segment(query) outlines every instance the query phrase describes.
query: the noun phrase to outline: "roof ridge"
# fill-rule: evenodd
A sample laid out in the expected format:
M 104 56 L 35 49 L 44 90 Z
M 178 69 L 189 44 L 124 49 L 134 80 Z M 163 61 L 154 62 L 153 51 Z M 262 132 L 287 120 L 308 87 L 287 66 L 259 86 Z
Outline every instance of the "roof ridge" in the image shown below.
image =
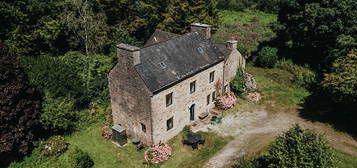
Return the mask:
M 166 40 L 151 44 L 152 45 L 148 45 L 141 48 L 139 49 L 143 49 L 151 47 L 157 45 L 167 42 L 172 40 L 176 40 L 176 39 L 185 37 L 186 35 L 193 34 L 197 33 L 198 34 L 197 32 L 189 32 L 181 35 L 177 34 L 179 36 L 172 38 Z M 163 30 L 157 29 L 158 30 L 162 31 Z

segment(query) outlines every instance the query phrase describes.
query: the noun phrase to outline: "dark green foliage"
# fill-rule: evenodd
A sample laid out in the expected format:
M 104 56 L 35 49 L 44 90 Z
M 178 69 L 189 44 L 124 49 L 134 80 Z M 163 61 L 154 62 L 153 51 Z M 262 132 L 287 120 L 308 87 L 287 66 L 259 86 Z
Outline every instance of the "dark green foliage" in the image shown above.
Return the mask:
M 74 105 L 75 101 L 73 98 L 61 97 L 54 98 L 49 96 L 46 96 L 43 102 L 42 107 L 43 111 L 41 115 L 41 122 L 43 127 L 47 130 L 55 132 L 68 131 L 72 129 L 77 119 L 77 113 L 74 109 Z
M 38 130 L 40 114 L 41 99 L 39 94 L 33 88 L 28 85 L 27 79 L 19 62 L 18 57 L 11 53 L 7 47 L 0 42 L 0 159 L 1 157 L 0 167 L 1 167 L 7 164 L 11 161 L 31 152 L 33 146 L 32 143 L 36 137 L 36 130 Z
M 274 14 L 278 13 L 279 9 L 279 4 L 281 0 L 254 0 L 256 5 L 255 6 L 256 9 L 269 13 L 274 13 Z
M 306 130 L 295 124 L 295 126 L 282 135 L 278 137 L 275 141 L 269 148 L 266 154 L 262 156 L 265 163 L 266 167 L 278 167 L 301 168 L 316 168 L 320 167 L 329 168 L 334 168 L 334 156 L 333 151 L 328 145 L 328 143 L 324 136 L 315 133 L 310 130 Z
M 94 163 L 92 159 L 90 157 L 88 153 L 83 151 L 77 147 L 72 147 L 69 152 L 69 156 L 71 164 L 71 167 L 76 168 L 89 168 L 93 167 Z
M 269 146 L 268 150 L 258 157 L 251 160 L 244 161 L 244 160 L 238 163 L 233 167 L 240 168 L 323 168 L 334 168 L 336 163 L 335 155 L 331 147 L 328 146 L 328 142 L 323 135 L 317 134 L 310 130 L 306 129 L 302 129 L 299 125 L 296 125 L 290 129 L 282 135 L 276 138 L 276 140 Z
M 226 9 L 230 10 L 243 11 L 243 10 L 251 7 L 256 3 L 252 0 L 219 0 L 218 3 L 217 7 L 221 9 Z
M 334 62 L 331 73 L 325 74 L 325 78 L 322 84 L 325 91 L 332 97 L 335 102 L 346 104 L 355 104 L 357 101 L 357 50 L 355 49 L 345 56 L 339 58 Z
M 241 69 L 240 68 L 237 72 L 237 73 L 234 78 L 230 83 L 230 85 L 232 89 L 236 94 L 241 95 L 245 93 L 246 91 L 245 81 L 244 76 L 244 71 Z
M 357 1 L 353 0 L 320 0 L 312 1 L 290 0 L 282 0 L 279 6 L 278 19 L 279 26 L 276 26 L 276 31 L 279 39 L 278 40 L 282 46 L 290 49 L 286 56 L 293 58 L 293 59 L 303 63 L 307 63 L 316 68 L 328 68 L 333 59 L 328 59 L 332 49 L 338 48 L 336 41 L 340 35 L 350 36 L 356 39 L 357 31 L 356 27 L 357 23 Z
M 277 48 L 268 47 L 264 47 L 259 51 L 258 56 L 256 62 L 257 65 L 262 67 L 271 68 L 275 67 L 276 64 L 278 60 L 278 57 L 277 52 L 278 52 Z
M 41 142 L 40 147 L 41 152 L 41 156 L 49 157 L 52 156 L 57 156 L 63 153 L 67 150 L 68 146 L 68 142 L 67 144 L 62 136 L 51 136 L 47 141 L 43 142 Z

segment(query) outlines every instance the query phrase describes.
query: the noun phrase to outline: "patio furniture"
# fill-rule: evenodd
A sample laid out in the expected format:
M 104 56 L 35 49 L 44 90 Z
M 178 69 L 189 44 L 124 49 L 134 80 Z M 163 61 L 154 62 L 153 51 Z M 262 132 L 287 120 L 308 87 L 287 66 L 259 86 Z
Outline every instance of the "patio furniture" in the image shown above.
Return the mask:
M 198 145 L 201 144 L 202 146 L 205 142 L 204 138 L 199 134 L 188 134 L 187 139 L 183 140 L 183 144 L 191 146 L 193 150 L 196 149 L 198 149 Z
M 216 124 L 221 123 L 221 122 L 223 118 L 222 114 L 221 116 L 217 117 L 218 116 L 212 116 L 211 120 L 211 124 Z

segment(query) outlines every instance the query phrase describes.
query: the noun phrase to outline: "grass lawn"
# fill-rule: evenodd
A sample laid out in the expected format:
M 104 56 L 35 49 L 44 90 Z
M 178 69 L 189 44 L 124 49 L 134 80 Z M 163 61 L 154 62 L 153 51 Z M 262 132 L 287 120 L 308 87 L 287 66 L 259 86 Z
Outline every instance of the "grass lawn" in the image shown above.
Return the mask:
M 275 111 L 287 109 L 294 109 L 299 108 L 299 104 L 303 103 L 305 97 L 307 97 L 310 93 L 306 89 L 294 86 L 292 82 L 293 74 L 285 70 L 275 68 L 271 69 L 260 68 L 249 65 L 246 67 L 246 71 L 254 76 L 257 82 L 259 91 L 261 92 L 263 97 L 259 104 L 264 105 L 267 110 L 271 111 Z
M 355 157 L 351 155 L 338 150 L 335 150 L 336 155 L 338 162 L 336 166 L 338 168 L 356 168 L 357 166 L 357 157 Z
M 105 140 L 101 135 L 101 124 L 94 124 L 94 125 L 85 130 L 81 131 L 69 136 L 65 137 L 66 141 L 72 145 L 77 146 L 84 151 L 89 153 L 95 164 L 94 168 L 111 168 L 115 167 L 120 168 L 153 167 L 202 167 L 203 164 L 219 150 L 225 146 L 232 138 L 230 137 L 222 137 L 212 133 L 202 133 L 206 140 L 206 143 L 197 150 L 193 151 L 191 147 L 187 146 L 183 146 L 181 142 L 182 138 L 182 134 L 180 134 L 167 143 L 173 148 L 173 156 L 167 161 L 161 164 L 153 165 L 148 165 L 143 158 L 145 150 L 137 151 L 134 145 L 130 142 L 125 146 L 120 148 L 111 143 L 111 141 Z M 27 157 L 24 161 L 12 164 L 10 167 L 14 168 L 17 167 L 37 168 L 58 167 L 69 167 L 68 160 L 68 154 L 67 152 L 59 156 L 60 157 L 45 158 L 39 156 L 39 151 L 35 150 L 31 156 Z
M 263 12 L 257 11 L 252 11 L 248 10 L 239 12 L 237 11 L 221 10 L 220 14 L 222 17 L 222 23 L 217 31 L 213 36 L 213 39 L 218 42 L 225 42 L 230 39 L 234 39 L 238 41 L 238 48 L 240 52 L 244 55 L 250 56 L 251 53 L 256 50 L 260 42 L 269 40 L 275 36 L 274 32 L 269 27 L 270 23 L 275 22 L 277 18 L 275 14 L 268 14 Z

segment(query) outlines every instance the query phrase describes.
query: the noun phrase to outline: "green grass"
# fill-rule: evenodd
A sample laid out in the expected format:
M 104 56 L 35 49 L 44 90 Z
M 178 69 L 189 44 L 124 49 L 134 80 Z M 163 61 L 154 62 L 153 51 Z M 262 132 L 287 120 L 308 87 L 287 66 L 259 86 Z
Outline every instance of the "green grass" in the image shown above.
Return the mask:
M 294 86 L 292 82 L 293 74 L 285 70 L 277 69 L 278 68 L 269 69 L 261 68 L 248 65 L 246 69 L 247 72 L 252 74 L 255 78 L 257 82 L 259 91 L 262 93 L 263 97 L 259 104 L 266 105 L 267 110 L 271 110 L 274 111 L 289 108 L 295 108 L 299 107 L 299 104 L 303 103 L 305 97 L 307 97 L 310 93 L 306 89 L 299 87 Z
M 356 168 L 357 166 L 357 157 L 355 157 L 351 155 L 338 150 L 335 150 L 336 157 L 337 159 L 337 163 L 336 167 L 339 168 Z
M 168 144 L 173 148 L 173 156 L 167 161 L 161 164 L 155 165 L 150 165 L 146 163 L 143 156 L 145 150 L 137 151 L 134 145 L 129 142 L 123 147 L 118 147 L 108 140 L 105 140 L 101 135 L 101 128 L 102 124 L 95 124 L 85 130 L 81 131 L 69 136 L 65 137 L 66 141 L 70 144 L 70 147 L 74 145 L 77 146 L 84 151 L 89 153 L 95 164 L 93 168 L 111 168 L 115 167 L 119 168 L 161 167 L 202 167 L 203 164 L 218 151 L 226 145 L 232 138 L 230 137 L 221 137 L 214 133 L 200 133 L 205 137 L 206 143 L 197 150 L 193 151 L 191 147 L 182 145 L 182 134 L 180 134 L 169 141 Z M 68 160 L 68 154 L 67 152 L 57 157 L 44 158 L 39 155 L 38 149 L 36 149 L 31 156 L 27 157 L 22 162 L 14 163 L 9 167 L 13 168 L 22 167 L 31 168 L 64 167 L 69 167 Z
M 218 42 L 225 42 L 230 39 L 236 39 L 238 42 L 238 48 L 240 52 L 244 55 L 248 55 L 249 56 L 252 52 L 256 50 L 260 42 L 269 40 L 275 36 L 274 32 L 270 29 L 269 24 L 276 21 L 276 15 L 266 13 L 258 11 L 252 11 L 248 10 L 239 12 L 238 11 L 221 10 L 220 14 L 222 17 L 222 23 L 217 31 L 213 36 L 213 39 Z

